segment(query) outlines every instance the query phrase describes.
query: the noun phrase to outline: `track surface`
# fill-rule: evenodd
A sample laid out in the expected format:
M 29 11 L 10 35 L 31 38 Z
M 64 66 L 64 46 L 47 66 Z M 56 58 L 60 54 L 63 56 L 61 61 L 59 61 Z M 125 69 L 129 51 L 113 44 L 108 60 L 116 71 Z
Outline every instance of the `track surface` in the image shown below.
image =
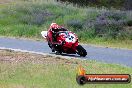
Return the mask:
M 87 45 L 83 45 L 83 47 L 87 50 L 88 54 L 85 58 L 81 57 L 80 57 L 77 55 L 68 55 L 64 54 L 63 56 L 76 57 L 78 57 L 82 59 L 95 60 L 108 63 L 114 63 L 123 65 L 127 66 L 132 67 L 132 50 L 118 49 L 109 48 L 97 47 Z M 44 53 L 51 53 L 52 55 L 51 51 L 46 42 L 35 41 L 27 40 L 18 39 L 6 38 L 0 38 L 0 47 L 10 48 L 15 49 L 19 49 L 24 50 L 37 52 Z

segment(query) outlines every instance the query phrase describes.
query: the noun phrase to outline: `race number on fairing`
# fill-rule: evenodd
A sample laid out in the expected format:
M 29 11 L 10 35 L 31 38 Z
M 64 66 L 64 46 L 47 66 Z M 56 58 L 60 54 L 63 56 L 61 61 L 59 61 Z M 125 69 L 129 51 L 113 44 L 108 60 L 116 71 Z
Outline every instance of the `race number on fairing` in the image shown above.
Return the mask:
M 76 38 L 74 34 L 70 33 L 69 34 L 66 39 L 66 40 L 64 41 L 69 42 L 75 43 L 76 42 Z

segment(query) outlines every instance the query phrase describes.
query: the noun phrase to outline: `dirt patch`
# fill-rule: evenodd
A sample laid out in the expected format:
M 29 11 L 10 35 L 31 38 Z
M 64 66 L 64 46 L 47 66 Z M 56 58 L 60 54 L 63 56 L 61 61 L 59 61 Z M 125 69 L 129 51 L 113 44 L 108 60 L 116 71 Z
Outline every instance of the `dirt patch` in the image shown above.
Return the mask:
M 18 63 L 29 62 L 35 64 L 79 64 L 79 61 L 75 59 L 67 59 L 59 57 L 55 57 L 48 55 L 43 55 L 33 54 L 27 53 L 17 52 L 10 50 L 0 50 L 0 63 L 4 63 L 2 62 L 7 63 Z

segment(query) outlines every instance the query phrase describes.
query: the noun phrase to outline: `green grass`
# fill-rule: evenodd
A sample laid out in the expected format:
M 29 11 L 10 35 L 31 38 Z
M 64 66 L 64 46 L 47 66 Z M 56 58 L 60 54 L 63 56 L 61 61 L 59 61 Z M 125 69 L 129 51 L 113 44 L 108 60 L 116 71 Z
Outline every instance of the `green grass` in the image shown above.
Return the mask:
M 132 40 L 122 40 L 124 41 L 120 40 L 114 40 L 110 39 L 112 40 L 107 40 L 103 38 L 93 38 L 89 39 L 86 39 L 88 40 L 82 39 L 79 41 L 83 44 L 87 44 L 95 46 L 106 47 L 116 48 L 127 49 L 132 49 L 132 45 L 130 44 L 132 44 Z
M 0 54 L 0 57 L 3 56 L 3 58 L 9 59 L 9 61 L 7 60 L 0 61 L 0 88 L 63 88 L 88 88 L 130 88 L 132 87 L 132 83 L 126 84 L 87 84 L 83 86 L 81 86 L 76 83 L 76 79 L 77 67 L 80 65 L 82 65 L 85 69 L 88 75 L 89 74 L 131 74 L 132 72 L 132 68 L 129 67 L 112 64 L 108 64 L 91 60 L 84 60 L 70 59 L 69 60 L 57 57 L 53 57 L 47 56 L 36 55 L 25 53 L 8 52 L 4 53 L 2 51 L 2 54 Z
M 25 33 L 26 30 L 27 32 L 31 31 L 32 37 L 37 37 L 40 36 L 40 31 L 45 30 L 47 30 L 49 26 L 52 22 L 56 22 L 61 25 L 65 23 L 69 20 L 78 18 L 78 16 L 82 17 L 81 19 L 85 18 L 79 13 L 81 12 L 75 11 L 80 9 L 76 8 L 72 8 L 64 6 L 60 4 L 48 2 L 43 2 L 36 3 L 22 2 L 13 4 L 5 6 L 5 7 L 0 9 L 1 10 L 0 12 L 1 14 L 0 19 L 1 31 L 0 35 L 5 35 L 4 31 L 5 33 L 6 31 L 6 35 L 9 35 L 21 37 L 25 36 L 30 37 L 31 35 L 27 33 Z M 24 32 L 21 34 L 18 34 L 17 30 L 21 30 L 22 31 L 18 33 Z M 28 30 L 32 28 L 35 31 L 30 30 Z M 35 36 L 34 36 L 34 32 L 37 35 Z M 25 27 L 26 25 L 26 29 Z

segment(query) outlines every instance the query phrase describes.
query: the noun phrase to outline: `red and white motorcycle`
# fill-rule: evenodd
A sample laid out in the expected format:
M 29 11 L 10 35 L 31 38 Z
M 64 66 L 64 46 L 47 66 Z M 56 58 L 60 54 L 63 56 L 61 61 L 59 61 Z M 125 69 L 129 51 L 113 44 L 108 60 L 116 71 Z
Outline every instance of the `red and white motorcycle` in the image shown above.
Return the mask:
M 76 54 L 76 53 L 81 56 L 85 57 L 87 54 L 86 50 L 80 45 L 79 44 L 78 38 L 75 33 L 74 33 L 70 31 L 61 31 L 56 34 L 56 38 L 57 42 L 62 43 L 62 45 L 56 45 L 55 50 L 55 51 L 59 52 L 59 54 L 65 53 L 68 54 Z M 44 38 L 48 41 L 48 45 L 50 43 L 48 39 L 49 39 L 47 34 L 49 34 L 47 32 L 49 31 L 42 31 L 41 34 L 43 37 Z

